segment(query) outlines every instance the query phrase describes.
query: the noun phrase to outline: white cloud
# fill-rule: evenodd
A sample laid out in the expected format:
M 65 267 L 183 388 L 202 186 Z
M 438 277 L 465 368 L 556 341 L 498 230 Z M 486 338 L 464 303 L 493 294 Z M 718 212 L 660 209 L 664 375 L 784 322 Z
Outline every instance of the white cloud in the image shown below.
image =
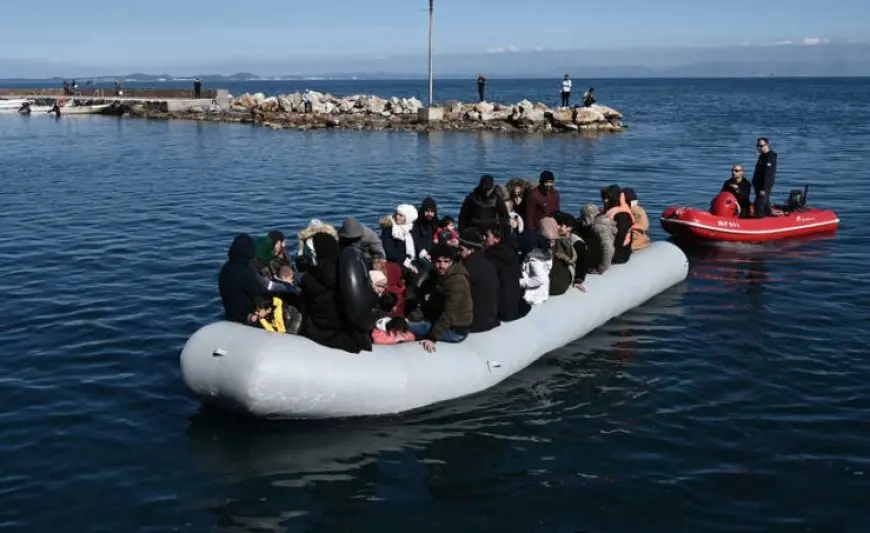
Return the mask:
M 829 39 L 822 38 L 818 37 L 808 37 L 803 39 L 802 43 L 805 45 L 816 45 L 830 43 Z
M 491 48 L 487 49 L 487 53 L 511 53 L 518 52 L 521 50 L 514 45 L 509 45 L 504 47 Z

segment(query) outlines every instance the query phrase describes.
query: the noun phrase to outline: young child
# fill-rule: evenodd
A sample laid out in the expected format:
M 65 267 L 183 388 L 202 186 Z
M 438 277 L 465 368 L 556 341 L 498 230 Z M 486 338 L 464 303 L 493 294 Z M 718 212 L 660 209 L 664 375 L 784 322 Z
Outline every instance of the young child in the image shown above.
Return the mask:
M 415 340 L 415 336 L 408 328 L 408 324 L 406 320 L 402 318 L 392 318 L 385 321 L 385 324 L 381 330 L 380 326 L 372 331 L 372 339 L 374 344 L 383 345 L 389 345 L 398 344 L 404 342 L 410 342 Z
M 451 246 L 458 246 L 458 234 L 455 228 L 455 222 L 453 218 L 449 216 L 445 216 L 440 219 L 436 232 L 433 237 L 434 244 L 445 243 Z

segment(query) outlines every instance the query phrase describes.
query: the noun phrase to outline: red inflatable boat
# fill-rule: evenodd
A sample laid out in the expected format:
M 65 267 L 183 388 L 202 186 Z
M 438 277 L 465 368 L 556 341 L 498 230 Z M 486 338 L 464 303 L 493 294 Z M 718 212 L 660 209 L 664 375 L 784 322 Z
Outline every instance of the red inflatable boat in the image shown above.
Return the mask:
M 663 212 L 660 221 L 664 230 L 675 237 L 682 239 L 700 241 L 737 242 L 762 242 L 836 232 L 840 221 L 833 211 L 805 206 L 808 187 L 803 190 L 791 191 L 788 202 L 781 206 L 771 206 L 772 216 L 760 218 L 740 218 L 738 199 L 729 192 L 722 192 L 713 200 L 709 212 L 689 207 L 669 207 Z

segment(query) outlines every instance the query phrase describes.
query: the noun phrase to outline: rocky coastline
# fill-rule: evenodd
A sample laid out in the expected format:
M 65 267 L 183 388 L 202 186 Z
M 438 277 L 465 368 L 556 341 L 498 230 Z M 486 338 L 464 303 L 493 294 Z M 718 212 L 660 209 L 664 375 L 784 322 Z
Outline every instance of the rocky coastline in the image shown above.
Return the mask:
M 275 129 L 313 130 L 318 129 L 420 131 L 488 131 L 508 133 L 573 134 L 596 135 L 621 131 L 627 127 L 623 122 L 623 115 L 611 107 L 595 104 L 589 107 L 553 108 L 526 100 L 510 105 L 498 103 L 466 103 L 450 100 L 440 106 L 443 111 L 443 119 L 436 121 L 420 120 L 418 113 L 425 106 L 419 99 L 394 97 L 387 99 L 372 95 L 335 96 L 314 91 L 269 97 L 262 93 L 244 94 L 233 99 L 226 106 L 193 104 L 177 110 L 166 101 L 135 100 L 117 101 L 93 99 L 82 100 L 80 104 L 114 103 L 103 114 L 167 120 L 175 119 L 252 124 Z

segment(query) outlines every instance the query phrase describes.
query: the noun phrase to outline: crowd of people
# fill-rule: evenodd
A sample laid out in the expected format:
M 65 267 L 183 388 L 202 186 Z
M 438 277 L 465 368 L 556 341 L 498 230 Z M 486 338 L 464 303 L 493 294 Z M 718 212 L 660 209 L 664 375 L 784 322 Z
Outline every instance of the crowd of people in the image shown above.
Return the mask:
M 585 291 L 586 276 L 603 274 L 611 265 L 628 262 L 633 251 L 649 246 L 649 220 L 633 189 L 612 185 L 601 189 L 601 204 L 584 204 L 578 219 L 563 210 L 554 174 L 545 169 L 536 185 L 516 178 L 497 185 L 493 177 L 485 174 L 462 203 L 457 219 L 440 214 L 435 198 L 425 197 L 419 205 L 401 204 L 379 221 L 379 229 L 369 227 L 353 217 L 345 218 L 340 228 L 315 219 L 297 235 L 297 250 L 290 252 L 283 232 L 275 230 L 256 240 L 246 233 L 235 236 L 219 276 L 219 290 L 227 320 L 279 333 L 302 335 L 322 345 L 354 353 L 371 350 L 373 345 L 420 341 L 425 351 L 435 352 L 437 342 L 460 343 L 471 333 L 490 331 L 503 323 L 523 318 L 533 307 L 570 290 Z M 338 257 L 349 247 L 365 262 L 366 282 L 349 295 L 340 280 L 347 278 Z

